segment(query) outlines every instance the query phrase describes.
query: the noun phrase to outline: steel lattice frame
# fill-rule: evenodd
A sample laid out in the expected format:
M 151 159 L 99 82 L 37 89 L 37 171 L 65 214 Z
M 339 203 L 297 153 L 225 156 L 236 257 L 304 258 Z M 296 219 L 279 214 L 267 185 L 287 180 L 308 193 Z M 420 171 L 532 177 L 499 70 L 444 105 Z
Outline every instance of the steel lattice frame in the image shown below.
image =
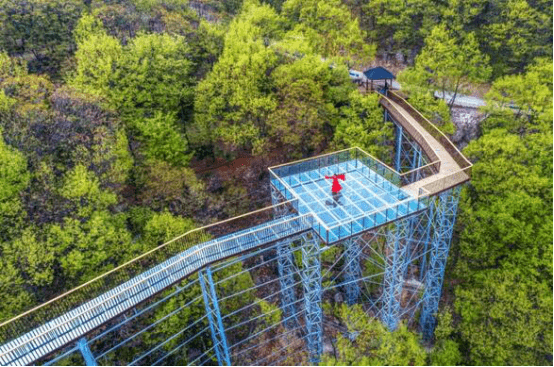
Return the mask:
M 432 338 L 436 321 L 435 316 L 438 309 L 442 288 L 443 279 L 451 242 L 457 211 L 460 190 L 459 186 L 440 194 L 435 203 L 434 233 L 432 238 L 431 251 L 429 262 L 429 266 L 426 272 L 425 283 L 425 288 L 420 319 L 420 326 L 424 339 L 429 340 Z
M 321 305 L 321 292 L 322 294 L 321 279 L 320 245 L 317 237 L 313 234 L 302 235 L 302 269 L 301 273 L 304 296 L 305 318 L 307 335 L 306 336 L 306 341 L 310 362 L 318 365 L 322 351 L 322 336 L 323 328 L 322 323 L 323 319 Z
M 292 250 L 292 241 L 283 241 L 277 244 L 278 270 L 281 293 L 281 307 L 283 314 L 284 323 L 286 328 L 291 329 L 298 325 L 295 315 L 296 315 L 296 298 L 294 286 L 296 282 L 294 276 L 297 271 Z
M 199 272 L 199 278 L 205 307 L 215 351 L 218 362 L 221 366 L 225 365 L 230 366 L 231 364 L 229 352 L 225 330 L 223 326 L 221 315 L 210 267 L 207 267 Z
M 395 158 L 394 163 L 395 169 L 399 172 L 405 172 L 413 170 L 427 164 L 425 157 L 422 153 L 421 147 L 407 135 L 402 126 L 391 120 L 395 126 Z M 414 176 L 409 179 L 411 183 L 420 179 L 421 172 L 413 172 Z
M 359 299 L 361 290 L 357 280 L 362 279 L 362 271 L 360 261 L 360 247 L 357 241 L 362 236 L 356 236 L 358 237 L 351 238 L 345 241 L 343 245 L 345 249 L 344 260 L 344 290 L 346 294 L 346 303 L 350 306 L 356 303 Z
M 410 229 L 410 221 L 407 219 L 402 219 L 395 223 L 394 227 L 386 232 L 386 256 L 385 273 L 383 283 L 383 307 L 381 320 L 390 331 L 397 329 L 401 314 L 401 306 L 400 301 L 403 287 L 405 270 L 407 266 L 407 255 L 408 249 L 407 242 Z

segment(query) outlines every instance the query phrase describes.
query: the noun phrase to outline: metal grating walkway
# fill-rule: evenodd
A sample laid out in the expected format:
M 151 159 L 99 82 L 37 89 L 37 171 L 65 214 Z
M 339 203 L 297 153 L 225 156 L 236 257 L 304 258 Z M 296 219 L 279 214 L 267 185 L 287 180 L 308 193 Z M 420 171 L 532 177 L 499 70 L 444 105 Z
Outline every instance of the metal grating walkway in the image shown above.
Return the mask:
M 239 254 L 311 229 L 312 225 L 311 215 L 289 215 L 251 228 L 205 242 L 190 248 L 96 298 L 10 342 L 0 346 L 0 365 L 28 365 L 84 335 L 113 318 L 121 314 L 209 264 L 216 261 Z

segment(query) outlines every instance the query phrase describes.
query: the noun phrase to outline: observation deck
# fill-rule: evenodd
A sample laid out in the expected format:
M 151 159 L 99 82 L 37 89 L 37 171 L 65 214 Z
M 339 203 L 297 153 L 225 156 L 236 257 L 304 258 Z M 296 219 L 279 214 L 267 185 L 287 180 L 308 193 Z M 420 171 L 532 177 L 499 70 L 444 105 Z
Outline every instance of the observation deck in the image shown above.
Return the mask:
M 313 229 L 326 243 L 331 244 L 420 211 L 427 208 L 427 196 L 414 195 L 412 191 L 403 190 L 400 186 L 402 175 L 357 147 L 318 157 L 269 168 L 273 189 L 278 191 L 283 200 L 298 200 L 297 209 L 300 215 L 312 214 L 314 220 Z M 345 174 L 345 180 L 340 182 L 342 189 L 337 203 L 333 200 L 331 192 L 332 180 L 324 178 L 335 174 Z

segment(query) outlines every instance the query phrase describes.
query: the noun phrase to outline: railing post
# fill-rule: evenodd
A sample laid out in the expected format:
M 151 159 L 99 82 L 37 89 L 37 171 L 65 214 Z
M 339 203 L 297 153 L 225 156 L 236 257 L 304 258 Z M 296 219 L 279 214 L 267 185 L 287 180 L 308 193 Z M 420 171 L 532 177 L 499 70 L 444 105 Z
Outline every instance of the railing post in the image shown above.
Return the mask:
M 438 309 L 442 288 L 443 279 L 456 217 L 459 198 L 460 186 L 454 188 L 440 194 L 435 205 L 434 231 L 433 236 L 431 253 L 425 279 L 425 289 L 420 320 L 420 327 L 424 340 L 429 340 L 432 338 L 435 326 L 435 317 Z
M 322 352 L 322 320 L 321 297 L 321 276 L 320 253 L 320 246 L 315 235 L 312 233 L 302 236 L 302 264 L 303 266 L 301 274 L 304 293 L 305 319 L 307 332 L 306 339 L 310 362 L 313 364 L 318 364 L 320 360 L 320 356 Z
M 83 357 L 84 360 L 87 366 L 96 366 L 98 365 L 90 349 L 87 340 L 83 337 L 78 340 L 77 345 L 78 348 Z
M 221 366 L 225 365 L 229 366 L 231 365 L 230 358 L 225 331 L 223 325 L 214 284 L 212 276 L 211 270 L 208 266 L 207 268 L 200 270 L 198 274 L 203 296 L 206 313 L 208 320 L 215 351 L 218 363 Z

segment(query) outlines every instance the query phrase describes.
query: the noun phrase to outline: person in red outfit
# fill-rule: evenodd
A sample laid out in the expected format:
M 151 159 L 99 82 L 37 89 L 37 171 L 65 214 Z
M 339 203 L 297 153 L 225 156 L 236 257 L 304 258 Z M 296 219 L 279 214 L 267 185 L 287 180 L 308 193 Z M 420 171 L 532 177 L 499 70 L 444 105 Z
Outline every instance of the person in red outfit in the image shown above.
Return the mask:
M 336 174 L 332 176 L 325 176 L 326 179 L 331 179 L 333 180 L 331 189 L 334 202 L 332 205 L 335 206 L 338 204 L 340 204 L 339 201 L 341 195 L 340 192 L 342 190 L 342 186 L 340 185 L 339 180 L 345 181 L 345 174 Z

